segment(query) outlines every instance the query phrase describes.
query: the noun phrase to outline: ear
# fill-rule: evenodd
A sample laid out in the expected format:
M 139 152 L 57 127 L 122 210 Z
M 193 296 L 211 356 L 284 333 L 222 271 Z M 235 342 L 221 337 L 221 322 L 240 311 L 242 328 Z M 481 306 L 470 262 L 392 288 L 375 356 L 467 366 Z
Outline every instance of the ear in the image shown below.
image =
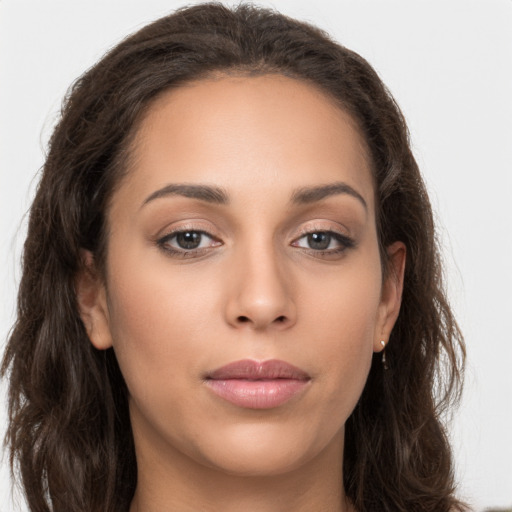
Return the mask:
M 378 352 L 382 350 L 388 342 L 393 327 L 398 317 L 401 303 L 403 287 L 406 256 L 406 246 L 401 242 L 396 242 L 387 247 L 388 263 L 387 274 L 382 286 L 381 301 L 379 305 L 378 316 L 374 341 L 374 352 Z M 384 340 L 384 346 L 380 343 Z
M 106 290 L 103 281 L 100 277 L 95 267 L 94 257 L 91 251 L 81 250 L 82 262 L 81 268 L 75 278 L 75 287 L 78 306 L 80 315 L 85 327 L 91 343 L 99 350 L 105 350 L 112 346 L 112 339 L 109 324 L 109 320 Z

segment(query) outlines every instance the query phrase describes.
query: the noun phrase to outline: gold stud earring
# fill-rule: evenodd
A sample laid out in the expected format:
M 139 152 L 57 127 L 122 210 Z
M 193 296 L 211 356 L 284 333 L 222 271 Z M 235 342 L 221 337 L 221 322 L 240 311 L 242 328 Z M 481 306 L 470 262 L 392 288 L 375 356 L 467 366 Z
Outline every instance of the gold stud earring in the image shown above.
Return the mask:
M 388 370 L 388 366 L 387 364 L 385 351 L 386 343 L 384 340 L 381 340 L 380 343 L 382 347 L 382 362 L 384 369 L 384 370 Z

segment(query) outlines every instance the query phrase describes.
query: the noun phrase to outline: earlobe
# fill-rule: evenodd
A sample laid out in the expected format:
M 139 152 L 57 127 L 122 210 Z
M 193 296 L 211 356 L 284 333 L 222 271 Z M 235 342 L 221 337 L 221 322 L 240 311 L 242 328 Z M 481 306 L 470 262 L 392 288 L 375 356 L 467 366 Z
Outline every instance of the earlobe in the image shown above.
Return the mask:
M 387 344 L 393 327 L 398 317 L 401 305 L 404 277 L 406 257 L 406 246 L 401 242 L 396 242 L 387 247 L 388 261 L 388 265 L 387 274 L 382 287 L 381 301 L 379 307 L 379 315 L 374 338 L 374 351 L 379 352 L 384 348 L 381 342 L 384 340 L 384 346 Z
M 108 310 L 105 287 L 95 268 L 94 257 L 91 251 L 81 250 L 82 262 L 81 268 L 75 278 L 75 289 L 79 313 L 90 340 L 94 347 L 101 351 L 112 347 L 112 339 L 109 324 Z

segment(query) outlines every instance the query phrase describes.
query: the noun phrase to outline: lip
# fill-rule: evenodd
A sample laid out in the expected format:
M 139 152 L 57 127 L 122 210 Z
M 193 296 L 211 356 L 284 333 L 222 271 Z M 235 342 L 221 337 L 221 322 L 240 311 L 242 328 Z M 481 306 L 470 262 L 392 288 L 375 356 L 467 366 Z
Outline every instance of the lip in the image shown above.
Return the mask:
M 246 359 L 234 362 L 216 369 L 207 375 L 205 382 L 208 388 L 215 394 L 225 400 L 239 407 L 253 409 L 270 409 L 282 405 L 305 390 L 311 378 L 306 372 L 284 361 L 276 360 L 268 360 L 261 362 Z

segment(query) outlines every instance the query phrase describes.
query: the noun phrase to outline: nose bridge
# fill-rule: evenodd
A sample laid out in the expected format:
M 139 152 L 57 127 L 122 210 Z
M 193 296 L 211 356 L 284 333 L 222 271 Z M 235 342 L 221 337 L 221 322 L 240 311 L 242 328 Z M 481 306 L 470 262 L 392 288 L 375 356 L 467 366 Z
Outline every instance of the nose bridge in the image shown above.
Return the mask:
M 295 305 L 293 300 L 290 279 L 283 261 L 284 255 L 276 248 L 274 243 L 263 236 L 254 237 L 252 241 L 239 246 L 235 251 L 232 269 L 232 280 L 231 295 L 228 300 L 227 314 L 230 323 L 239 326 L 243 324 L 248 324 L 257 329 L 263 329 L 272 325 L 284 327 L 289 326 L 295 322 Z

